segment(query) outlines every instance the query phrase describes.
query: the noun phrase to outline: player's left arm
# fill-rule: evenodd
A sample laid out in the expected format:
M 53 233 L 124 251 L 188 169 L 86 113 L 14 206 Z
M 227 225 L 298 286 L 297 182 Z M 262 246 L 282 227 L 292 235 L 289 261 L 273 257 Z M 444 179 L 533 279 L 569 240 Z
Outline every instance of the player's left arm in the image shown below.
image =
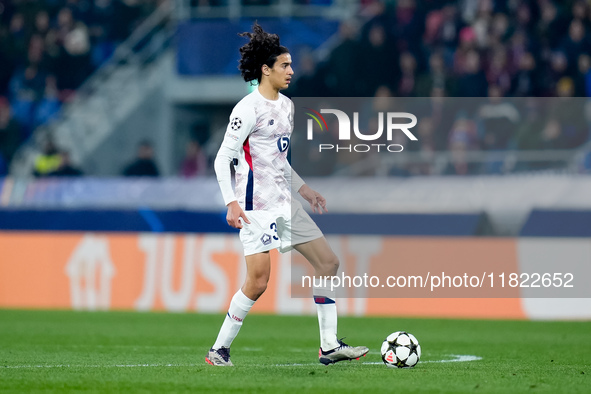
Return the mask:
M 310 205 L 313 211 L 313 212 L 321 214 L 328 211 L 326 207 L 326 199 L 319 193 L 308 186 L 303 180 L 291 167 L 287 162 L 284 171 L 285 178 L 291 186 L 292 190 L 296 190 Z
M 289 163 L 286 163 L 284 170 L 284 175 L 287 181 L 292 186 L 292 190 L 296 190 L 310 205 L 313 211 L 313 212 L 321 214 L 328 211 L 326 207 L 326 199 L 321 194 L 309 187 L 299 175 L 292 168 Z M 292 101 L 291 108 L 292 131 L 293 131 L 294 121 L 294 105 Z

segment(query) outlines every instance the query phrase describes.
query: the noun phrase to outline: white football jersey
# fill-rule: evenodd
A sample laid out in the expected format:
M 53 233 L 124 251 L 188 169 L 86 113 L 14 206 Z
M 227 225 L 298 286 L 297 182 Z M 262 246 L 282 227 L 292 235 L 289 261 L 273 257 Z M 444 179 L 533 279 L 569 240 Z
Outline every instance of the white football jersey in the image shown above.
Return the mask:
M 291 169 L 287 157 L 293 125 L 293 105 L 290 99 L 282 94 L 274 101 L 264 98 L 256 88 L 235 106 L 230 116 L 230 120 L 218 156 L 223 152 L 234 159 L 236 181 L 234 195 L 227 191 L 227 181 L 220 178 L 220 173 L 216 170 L 226 205 L 235 199 L 245 211 L 264 210 L 289 209 L 291 201 Z

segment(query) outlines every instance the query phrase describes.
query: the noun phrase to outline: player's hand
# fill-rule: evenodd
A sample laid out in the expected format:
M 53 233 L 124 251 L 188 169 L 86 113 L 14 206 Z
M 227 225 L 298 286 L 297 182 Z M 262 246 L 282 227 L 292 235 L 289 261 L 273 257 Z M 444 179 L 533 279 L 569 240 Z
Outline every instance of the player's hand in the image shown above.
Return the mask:
M 324 197 L 319 193 L 310 188 L 308 185 L 304 184 L 299 190 L 299 194 L 307 201 L 309 202 L 312 209 L 314 213 L 322 214 L 324 210 L 324 212 L 328 212 L 326 205 L 326 201 Z
M 243 222 L 250 224 L 250 222 L 242 209 L 239 205 L 237 201 L 233 201 L 228 204 L 228 208 L 226 220 L 229 225 L 234 228 L 241 229 L 243 226 L 240 220 L 241 217 Z

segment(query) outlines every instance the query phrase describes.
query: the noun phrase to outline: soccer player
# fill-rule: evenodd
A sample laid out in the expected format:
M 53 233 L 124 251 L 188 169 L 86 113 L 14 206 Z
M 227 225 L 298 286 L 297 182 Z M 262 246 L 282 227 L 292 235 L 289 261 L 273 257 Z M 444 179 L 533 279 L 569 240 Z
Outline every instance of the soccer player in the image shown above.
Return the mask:
M 249 38 L 249 42 L 240 48 L 241 57 L 239 68 L 245 81 L 258 81 L 258 88 L 240 101 L 233 109 L 224 139 L 216 157 L 214 166 L 224 201 L 228 208 L 227 221 L 230 226 L 240 229 L 240 238 L 244 248 L 247 270 L 245 282 L 232 298 L 229 309 L 216 340 L 205 359 L 207 363 L 218 366 L 233 366 L 230 357 L 230 345 L 238 333 L 249 310 L 266 289 L 270 274 L 270 250 L 275 249 L 285 252 L 294 249 L 302 254 L 314 268 L 316 277 L 330 277 L 337 273 L 339 261 L 319 229 L 299 203 L 291 198 L 291 186 L 309 203 L 314 212 L 327 212 L 325 199 L 317 192 L 311 189 L 291 168 L 287 159 L 290 137 L 293 129 L 294 107 L 290 99 L 279 92 L 289 86 L 293 74 L 291 57 L 287 48 L 281 46 L 278 35 L 266 33 L 256 22 L 251 33 L 242 33 L 241 36 Z M 337 339 L 337 314 L 334 291 L 327 286 L 312 289 L 317 308 L 320 336 L 319 361 L 326 365 L 345 360 L 357 359 L 370 351 L 366 346 L 352 347 Z M 231 183 L 231 163 L 235 169 L 235 192 Z

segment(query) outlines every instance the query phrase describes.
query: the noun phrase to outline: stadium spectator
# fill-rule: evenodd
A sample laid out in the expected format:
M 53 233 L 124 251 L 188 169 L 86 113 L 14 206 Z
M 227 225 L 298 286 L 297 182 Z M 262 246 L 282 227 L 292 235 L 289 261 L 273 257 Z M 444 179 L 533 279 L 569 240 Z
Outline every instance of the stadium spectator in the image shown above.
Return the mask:
M 562 137 L 562 128 L 559 122 L 555 119 L 551 118 L 546 124 L 542 131 L 541 140 L 541 149 L 560 149 L 564 148 L 564 140 Z
M 518 69 L 512 79 L 511 95 L 519 97 L 534 97 L 538 95 L 540 90 L 538 74 L 536 70 L 536 60 L 531 52 L 525 52 L 519 58 Z
M 429 72 L 420 74 L 417 79 L 416 95 L 419 97 L 429 97 L 434 89 L 440 89 L 448 93 L 449 96 L 455 96 L 455 91 L 456 83 L 455 79 L 445 67 L 444 59 L 442 54 L 438 52 L 434 52 L 429 57 Z
M 33 175 L 39 177 L 43 177 L 57 170 L 61 163 L 61 156 L 59 152 L 52 139 L 49 137 L 45 142 L 43 146 L 43 150 L 41 154 L 37 157 L 35 161 Z
M 55 76 L 51 75 L 48 75 L 45 80 L 45 87 L 43 96 L 36 104 L 32 120 L 34 128 L 35 127 L 39 126 L 49 121 L 55 117 L 61 108 L 61 103 L 58 96 L 59 92 L 57 88 L 57 82 Z
M 500 88 L 501 94 L 504 95 L 510 91 L 512 78 L 510 72 L 507 60 L 507 54 L 504 47 L 502 46 L 494 50 L 486 72 L 486 76 L 489 87 L 489 93 L 491 85 Z
M 297 97 L 313 97 L 325 95 L 326 91 L 324 70 L 319 69 L 312 53 L 308 50 L 303 50 L 300 54 L 298 72 L 299 77 L 293 87 L 289 89 L 289 95 Z
M 160 174 L 154 159 L 154 151 L 151 141 L 145 140 L 140 142 L 138 146 L 136 159 L 126 166 L 123 172 L 123 176 L 134 177 L 146 176 L 151 177 L 158 177 Z
M 476 43 L 476 36 L 473 27 L 464 27 L 460 32 L 459 39 L 459 43 L 458 47 L 454 51 L 452 57 L 450 58 L 451 62 L 447 65 L 453 67 L 453 72 L 457 75 L 461 75 L 467 72 L 467 68 L 466 70 L 467 65 L 466 65 L 468 54 L 477 50 Z
M 424 39 L 426 45 L 430 47 L 441 48 L 448 57 L 452 55 L 456 48 L 459 42 L 460 30 L 465 26 L 459 15 L 456 4 L 447 4 L 442 7 L 444 8 L 431 11 L 426 18 L 425 34 Z
M 450 147 L 451 159 L 444 171 L 444 175 L 474 175 L 478 173 L 479 165 L 472 161 L 467 160 L 467 153 L 469 150 L 469 141 L 465 139 L 464 135 L 456 134 L 458 135 L 451 140 Z
M 154 3 L 144 0 L 114 0 L 114 5 L 113 19 L 106 24 L 111 28 L 111 36 L 115 43 L 119 43 L 125 40 L 135 29 L 137 27 L 142 15 L 146 14 L 144 7 L 148 9 L 153 9 Z
M 587 123 L 584 117 L 584 101 L 579 99 L 573 98 L 574 91 L 574 83 L 571 77 L 563 77 L 558 82 L 556 86 L 558 98 L 553 103 L 549 116 L 560 124 L 561 134 L 560 141 L 555 141 L 557 148 L 571 149 L 579 146 L 587 140 L 588 136 L 588 128 Z M 547 149 L 552 149 L 548 146 Z
M 357 29 L 355 24 L 351 21 L 345 21 L 340 24 L 339 28 L 340 44 L 332 50 L 326 66 L 326 84 L 333 96 L 350 97 L 359 94 L 362 88 L 359 86 L 362 82 L 363 78 L 351 78 L 352 73 L 357 76 L 360 77 L 357 72 L 358 68 L 358 54 L 361 48 L 360 44 L 357 40 Z
M 28 32 L 26 31 L 25 20 L 24 15 L 20 12 L 15 12 L 12 16 L 9 26 L 8 30 L 10 35 L 11 42 L 10 43 L 10 48 L 11 56 L 18 61 L 26 57 L 27 40 Z
M 486 97 L 488 85 L 484 72 L 481 68 L 481 61 L 480 54 L 475 50 L 471 50 L 466 54 L 465 63 L 458 79 L 458 95 L 461 97 Z
M 435 128 L 432 119 L 428 117 L 423 117 L 417 126 L 417 131 L 418 145 L 414 144 L 409 147 L 411 151 L 417 148 L 423 160 L 412 164 L 408 168 L 408 172 L 413 175 L 430 175 L 434 173 L 434 169 L 430 162 L 433 157 L 436 150 L 436 143 L 434 133 Z
M 465 100 L 451 102 L 451 101 L 445 99 L 446 93 L 444 89 L 436 87 L 432 89 L 430 103 L 429 114 L 435 126 L 435 139 L 437 150 L 444 150 L 447 146 L 449 133 L 455 121 L 456 113 L 461 114 L 456 108 L 458 105 L 462 105 Z
M 573 19 L 569 27 L 569 33 L 563 40 L 561 44 L 560 49 L 565 55 L 568 66 L 568 71 L 569 75 L 573 75 L 576 73 L 577 69 L 578 58 L 580 54 L 589 54 L 591 48 L 588 40 L 583 22 L 577 19 Z
M 591 96 L 591 57 L 587 54 L 581 54 L 579 57 L 577 62 L 578 66 L 578 72 L 575 78 L 575 97 L 587 97 Z
M 580 165 L 580 169 L 582 173 L 591 174 L 591 151 L 587 151 L 589 152 L 586 152 L 581 161 Z
M 15 152 L 20 144 L 21 136 L 20 128 L 18 122 L 13 118 L 10 104 L 6 98 L 0 96 L 0 154 L 3 158 L 4 167 L 7 168 L 9 165 Z
M 35 18 L 33 30 L 33 34 L 42 37 L 44 40 L 50 32 L 50 18 L 49 13 L 45 10 L 41 10 L 36 13 Z
M 11 37 L 7 29 L 0 23 L 0 64 L 2 65 L 0 68 L 0 96 L 6 96 L 8 92 L 8 88 L 11 77 L 14 70 L 14 60 L 11 51 Z
M 187 178 L 206 175 L 207 171 L 208 163 L 206 155 L 203 151 L 201 146 L 198 141 L 192 140 L 187 144 L 185 156 L 181 164 L 180 175 Z
M 554 50 L 558 47 L 562 38 L 568 29 L 568 22 L 566 15 L 562 15 L 555 4 L 551 1 L 540 1 L 538 4 L 540 8 L 540 13 L 541 19 L 538 23 L 536 32 L 544 46 Z
M 509 148 L 509 143 L 512 136 L 514 136 L 516 126 L 520 120 L 520 114 L 516 107 L 511 103 L 503 100 L 502 88 L 496 84 L 489 87 L 489 96 L 488 103 L 482 105 L 479 109 L 477 114 L 477 118 L 480 122 L 482 127 L 481 139 L 482 143 L 483 150 L 503 150 Z
M 357 68 L 360 72 L 361 78 L 358 95 L 369 97 L 373 96 L 379 86 L 385 85 L 392 89 L 396 86 L 396 82 L 399 77 L 399 62 L 397 56 L 397 52 L 386 33 L 385 27 L 380 23 L 375 23 L 370 28 L 366 39 L 362 40 L 361 47 L 360 56 L 355 58 L 361 63 Z M 352 78 L 350 69 L 348 72 L 348 79 Z
M 55 69 L 57 80 L 57 85 L 60 90 L 73 91 L 78 88 L 89 75 L 91 71 L 90 39 L 88 34 L 88 30 L 85 24 L 79 21 L 74 21 L 70 8 L 63 8 L 58 15 L 59 28 L 58 35 L 58 41 L 60 44 L 59 54 L 56 59 Z
M 65 151 L 60 151 L 60 163 L 57 169 L 47 174 L 47 176 L 56 177 L 72 177 L 79 176 L 83 175 L 83 172 L 72 164 L 71 161 L 69 152 Z
M 111 22 L 115 16 L 115 8 L 113 0 L 95 0 L 94 5 L 90 14 L 88 22 L 89 34 L 92 46 L 91 54 L 93 67 L 98 67 L 111 57 L 118 41 L 114 36 L 115 30 Z
M 427 154 L 431 154 L 437 150 L 437 145 L 434 134 L 435 126 L 432 118 L 428 117 L 423 117 L 417 126 L 417 131 L 418 145 L 410 145 L 412 147 L 416 146 L 421 153 Z
M 525 118 L 518 128 L 516 134 L 516 147 L 521 150 L 534 150 L 541 149 L 542 145 L 541 137 L 546 121 L 542 115 L 543 109 L 541 108 L 541 104 L 539 100 L 528 99 L 525 104 L 524 117 Z
M 0 177 L 7 175 L 8 171 L 8 167 L 5 160 L 4 159 L 3 155 L 0 153 Z
M 479 146 L 479 141 L 476 124 L 466 113 L 460 112 L 451 129 L 449 135 L 449 146 L 450 150 L 453 150 L 452 145 L 456 144 L 456 148 L 460 151 L 467 149 L 472 150 L 478 150 Z
M 534 11 L 529 3 L 524 1 L 519 3 L 515 12 L 515 20 L 514 24 L 522 29 L 528 36 L 534 34 L 537 17 L 537 11 L 534 17 Z
M 398 84 L 398 91 L 400 96 L 406 97 L 415 96 L 417 81 L 417 62 L 415 57 L 412 53 L 407 51 L 408 52 L 403 52 L 400 56 L 400 68 L 401 72 L 400 77 Z

